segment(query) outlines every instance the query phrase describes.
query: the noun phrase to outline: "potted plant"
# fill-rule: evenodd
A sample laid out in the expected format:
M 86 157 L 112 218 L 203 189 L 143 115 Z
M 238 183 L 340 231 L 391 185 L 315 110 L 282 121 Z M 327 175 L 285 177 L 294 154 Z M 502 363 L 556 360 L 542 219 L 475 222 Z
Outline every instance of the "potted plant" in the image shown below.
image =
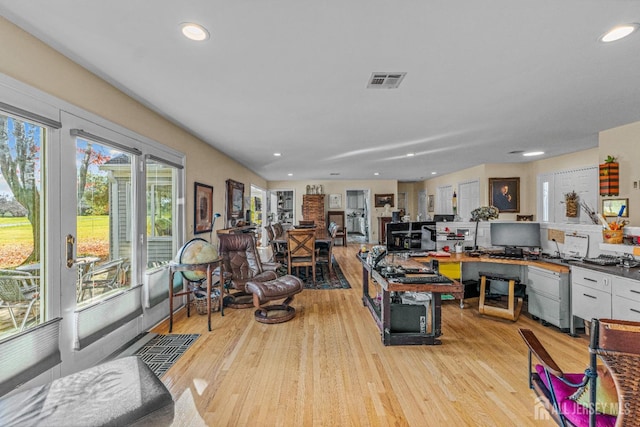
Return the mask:
M 619 165 L 614 156 L 608 155 L 605 159 L 603 164 L 599 164 L 599 178 L 600 196 L 615 196 L 619 195 Z

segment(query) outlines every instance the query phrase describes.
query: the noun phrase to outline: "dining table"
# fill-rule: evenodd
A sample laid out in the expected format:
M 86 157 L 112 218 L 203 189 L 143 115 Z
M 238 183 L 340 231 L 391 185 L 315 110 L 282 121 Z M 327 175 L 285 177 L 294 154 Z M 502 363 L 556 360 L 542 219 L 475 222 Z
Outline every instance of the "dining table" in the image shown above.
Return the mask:
M 316 248 L 323 247 L 327 245 L 331 244 L 333 239 L 329 233 L 327 229 L 313 227 L 303 226 L 294 226 L 294 228 L 315 228 L 315 244 Z M 287 240 L 287 232 L 285 231 L 283 236 L 274 239 L 271 241 L 281 247 L 286 248 L 288 243 Z

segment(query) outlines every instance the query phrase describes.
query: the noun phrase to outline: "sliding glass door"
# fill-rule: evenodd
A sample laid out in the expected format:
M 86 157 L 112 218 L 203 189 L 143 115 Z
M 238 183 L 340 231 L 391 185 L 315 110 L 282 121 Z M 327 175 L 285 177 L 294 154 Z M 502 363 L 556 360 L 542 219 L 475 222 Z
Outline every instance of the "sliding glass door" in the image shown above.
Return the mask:
M 45 173 L 44 160 L 48 129 L 43 125 L 25 120 L 0 111 L 0 339 L 4 338 L 35 326 L 42 322 L 46 317 L 46 307 L 43 303 L 46 299 L 47 289 L 42 272 L 46 262 L 44 248 L 44 237 L 46 232 L 45 185 L 43 178 Z

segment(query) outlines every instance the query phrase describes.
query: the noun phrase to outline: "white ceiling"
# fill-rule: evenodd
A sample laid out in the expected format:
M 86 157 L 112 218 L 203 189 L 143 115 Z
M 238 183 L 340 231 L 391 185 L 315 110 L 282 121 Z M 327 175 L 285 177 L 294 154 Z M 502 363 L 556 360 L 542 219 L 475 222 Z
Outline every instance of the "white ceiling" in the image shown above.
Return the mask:
M 419 180 L 481 164 L 530 161 L 511 151 L 543 150 L 551 157 L 597 146 L 597 132 L 640 120 L 640 33 L 611 44 L 599 43 L 597 37 L 615 25 L 640 21 L 640 1 L 626 0 L 444 0 L 326 0 L 322 1 L 290 0 L 253 1 L 175 0 L 0 0 L 0 13 L 78 63 L 269 180 L 372 179 Z M 399 89 L 366 89 L 371 72 L 407 72 Z M 179 24 L 186 21 L 201 23 L 212 33 L 208 42 L 195 43 L 181 36 Z

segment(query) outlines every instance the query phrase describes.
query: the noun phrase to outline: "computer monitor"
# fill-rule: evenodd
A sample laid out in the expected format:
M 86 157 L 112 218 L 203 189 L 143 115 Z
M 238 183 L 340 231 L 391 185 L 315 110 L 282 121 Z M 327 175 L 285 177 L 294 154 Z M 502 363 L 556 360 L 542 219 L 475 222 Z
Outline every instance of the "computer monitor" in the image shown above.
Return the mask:
M 455 220 L 455 215 L 451 214 L 435 214 L 434 217 L 434 221 L 439 222 L 451 222 Z
M 526 248 L 524 247 L 537 248 L 541 247 L 540 228 L 540 224 L 531 222 L 491 222 L 490 226 L 491 246 L 515 247 Z
M 421 221 L 419 222 L 408 222 L 388 223 L 386 226 L 386 245 L 389 252 L 411 251 L 436 250 L 436 230 L 434 221 Z
M 386 244 L 388 252 L 396 252 L 408 250 L 405 244 L 409 235 L 410 229 L 410 222 L 392 222 L 386 224 Z

